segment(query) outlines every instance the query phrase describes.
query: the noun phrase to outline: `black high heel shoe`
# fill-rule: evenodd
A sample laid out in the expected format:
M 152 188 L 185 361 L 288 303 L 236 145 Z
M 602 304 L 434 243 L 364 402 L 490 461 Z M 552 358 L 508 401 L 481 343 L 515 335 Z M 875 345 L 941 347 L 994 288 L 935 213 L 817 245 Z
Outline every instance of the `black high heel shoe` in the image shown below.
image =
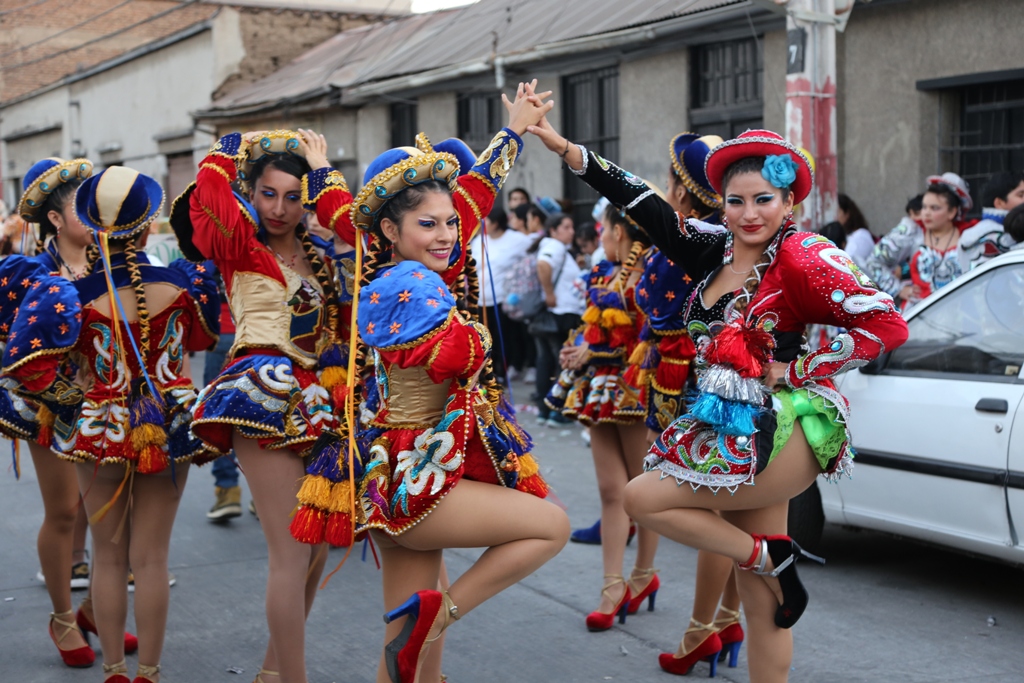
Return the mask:
M 775 624 L 780 628 L 791 628 L 799 619 L 805 610 L 809 600 L 809 596 L 796 571 L 796 562 L 800 557 L 825 565 L 825 560 L 804 550 L 789 536 L 781 535 L 774 536 L 752 535 L 755 542 L 754 550 L 747 562 L 739 565 L 739 569 L 750 570 L 759 575 L 777 578 L 784 598 L 776 611 Z M 766 571 L 767 561 L 770 556 L 774 569 Z

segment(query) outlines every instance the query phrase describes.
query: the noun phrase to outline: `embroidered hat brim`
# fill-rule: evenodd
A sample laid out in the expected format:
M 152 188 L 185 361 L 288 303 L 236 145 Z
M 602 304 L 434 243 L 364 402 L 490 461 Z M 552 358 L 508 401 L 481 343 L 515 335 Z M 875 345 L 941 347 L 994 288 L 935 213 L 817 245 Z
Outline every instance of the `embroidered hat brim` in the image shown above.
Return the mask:
M 60 185 L 75 180 L 84 180 L 92 175 L 93 163 L 87 159 L 81 158 L 66 161 L 59 158 L 50 158 L 39 161 L 30 168 L 24 179 L 25 186 L 17 208 L 18 214 L 27 221 L 35 223 L 39 222 L 42 210 L 48 196 Z
M 301 134 L 296 131 L 288 130 L 276 130 L 267 132 L 246 144 L 242 145 L 236 158 L 236 165 L 238 181 L 243 190 L 247 191 L 251 182 L 253 168 L 260 159 L 268 155 L 276 156 L 287 155 L 301 156 L 299 149 L 301 138 Z
M 801 150 L 774 132 L 763 130 L 749 130 L 736 138 L 724 142 L 710 151 L 705 162 L 705 173 L 711 186 L 719 195 L 723 195 L 722 181 L 726 170 L 735 162 L 747 157 L 764 157 L 780 155 L 788 155 L 797 165 L 796 178 L 790 186 L 795 206 L 808 197 L 813 187 L 814 177 L 810 162 Z
M 425 152 L 412 148 L 397 148 L 385 152 L 371 163 L 370 170 L 381 169 L 368 179 L 352 203 L 351 220 L 357 229 L 370 230 L 376 225 L 380 211 L 386 203 L 401 191 L 413 186 L 432 180 L 440 181 L 454 191 L 459 173 L 459 161 L 455 155 L 443 152 Z
M 162 210 L 164 199 L 163 189 L 156 180 L 135 170 L 120 165 L 105 169 L 100 173 L 85 180 L 75 194 L 75 208 L 79 220 L 94 233 L 104 233 L 114 240 L 130 239 L 143 231 Z
M 670 142 L 671 167 L 686 189 L 694 195 L 705 205 L 714 209 L 720 209 L 722 205 L 721 198 L 711 185 L 705 173 L 704 162 L 710 150 L 723 142 L 722 138 L 712 135 L 704 136 L 689 132 L 676 135 Z

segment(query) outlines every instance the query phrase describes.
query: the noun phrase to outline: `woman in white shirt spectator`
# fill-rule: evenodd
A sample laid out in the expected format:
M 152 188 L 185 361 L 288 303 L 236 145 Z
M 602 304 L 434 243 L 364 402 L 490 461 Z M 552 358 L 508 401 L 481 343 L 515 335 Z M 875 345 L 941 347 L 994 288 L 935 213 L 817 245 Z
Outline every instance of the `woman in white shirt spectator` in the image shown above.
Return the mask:
M 470 250 L 478 266 L 483 314 L 494 341 L 492 356 L 495 374 L 501 381 L 506 382 L 508 368 L 512 367 L 521 372 L 526 358 L 523 349 L 530 343 L 525 323 L 510 319 L 502 310 L 499 304 L 505 300 L 504 281 L 509 270 L 524 257 L 532 242 L 529 236 L 520 232 L 508 229 L 508 216 L 501 207 L 496 207 L 483 219 L 484 234 L 479 234 L 470 242 Z
M 838 220 L 842 225 L 846 235 L 846 243 L 845 250 L 857 265 L 863 269 L 876 244 L 867 222 L 859 208 L 848 195 L 838 194 Z
M 545 304 L 557 321 L 557 331 L 533 334 L 537 344 L 536 403 L 539 409 L 539 420 L 547 420 L 549 411 L 544 401 L 559 371 L 558 355 L 568 332 L 579 325 L 585 305 L 574 283 L 582 273 L 570 249 L 573 244 L 575 233 L 572 218 L 563 214 L 554 214 L 545 223 L 548 235 L 537 244 L 538 264 L 538 277 L 544 292 Z

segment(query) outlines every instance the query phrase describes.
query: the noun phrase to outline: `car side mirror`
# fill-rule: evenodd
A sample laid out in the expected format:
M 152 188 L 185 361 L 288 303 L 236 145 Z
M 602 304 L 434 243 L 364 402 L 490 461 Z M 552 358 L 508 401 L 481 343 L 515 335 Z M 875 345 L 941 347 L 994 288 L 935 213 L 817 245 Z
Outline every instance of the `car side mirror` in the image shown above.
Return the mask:
M 880 375 L 887 365 L 891 352 L 886 352 L 858 369 L 862 374 L 872 375 Z

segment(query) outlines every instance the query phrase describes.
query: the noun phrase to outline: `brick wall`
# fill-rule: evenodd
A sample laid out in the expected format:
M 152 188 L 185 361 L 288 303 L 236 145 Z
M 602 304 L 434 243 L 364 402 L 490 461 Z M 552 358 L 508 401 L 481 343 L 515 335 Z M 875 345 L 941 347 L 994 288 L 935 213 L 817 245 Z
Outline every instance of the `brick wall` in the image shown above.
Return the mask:
M 253 82 L 270 74 L 296 57 L 342 31 L 364 25 L 377 17 L 308 11 L 243 8 L 240 12 L 240 31 L 246 55 L 239 67 L 239 71 L 223 82 L 212 95 L 211 99 L 216 100 L 243 85 Z

